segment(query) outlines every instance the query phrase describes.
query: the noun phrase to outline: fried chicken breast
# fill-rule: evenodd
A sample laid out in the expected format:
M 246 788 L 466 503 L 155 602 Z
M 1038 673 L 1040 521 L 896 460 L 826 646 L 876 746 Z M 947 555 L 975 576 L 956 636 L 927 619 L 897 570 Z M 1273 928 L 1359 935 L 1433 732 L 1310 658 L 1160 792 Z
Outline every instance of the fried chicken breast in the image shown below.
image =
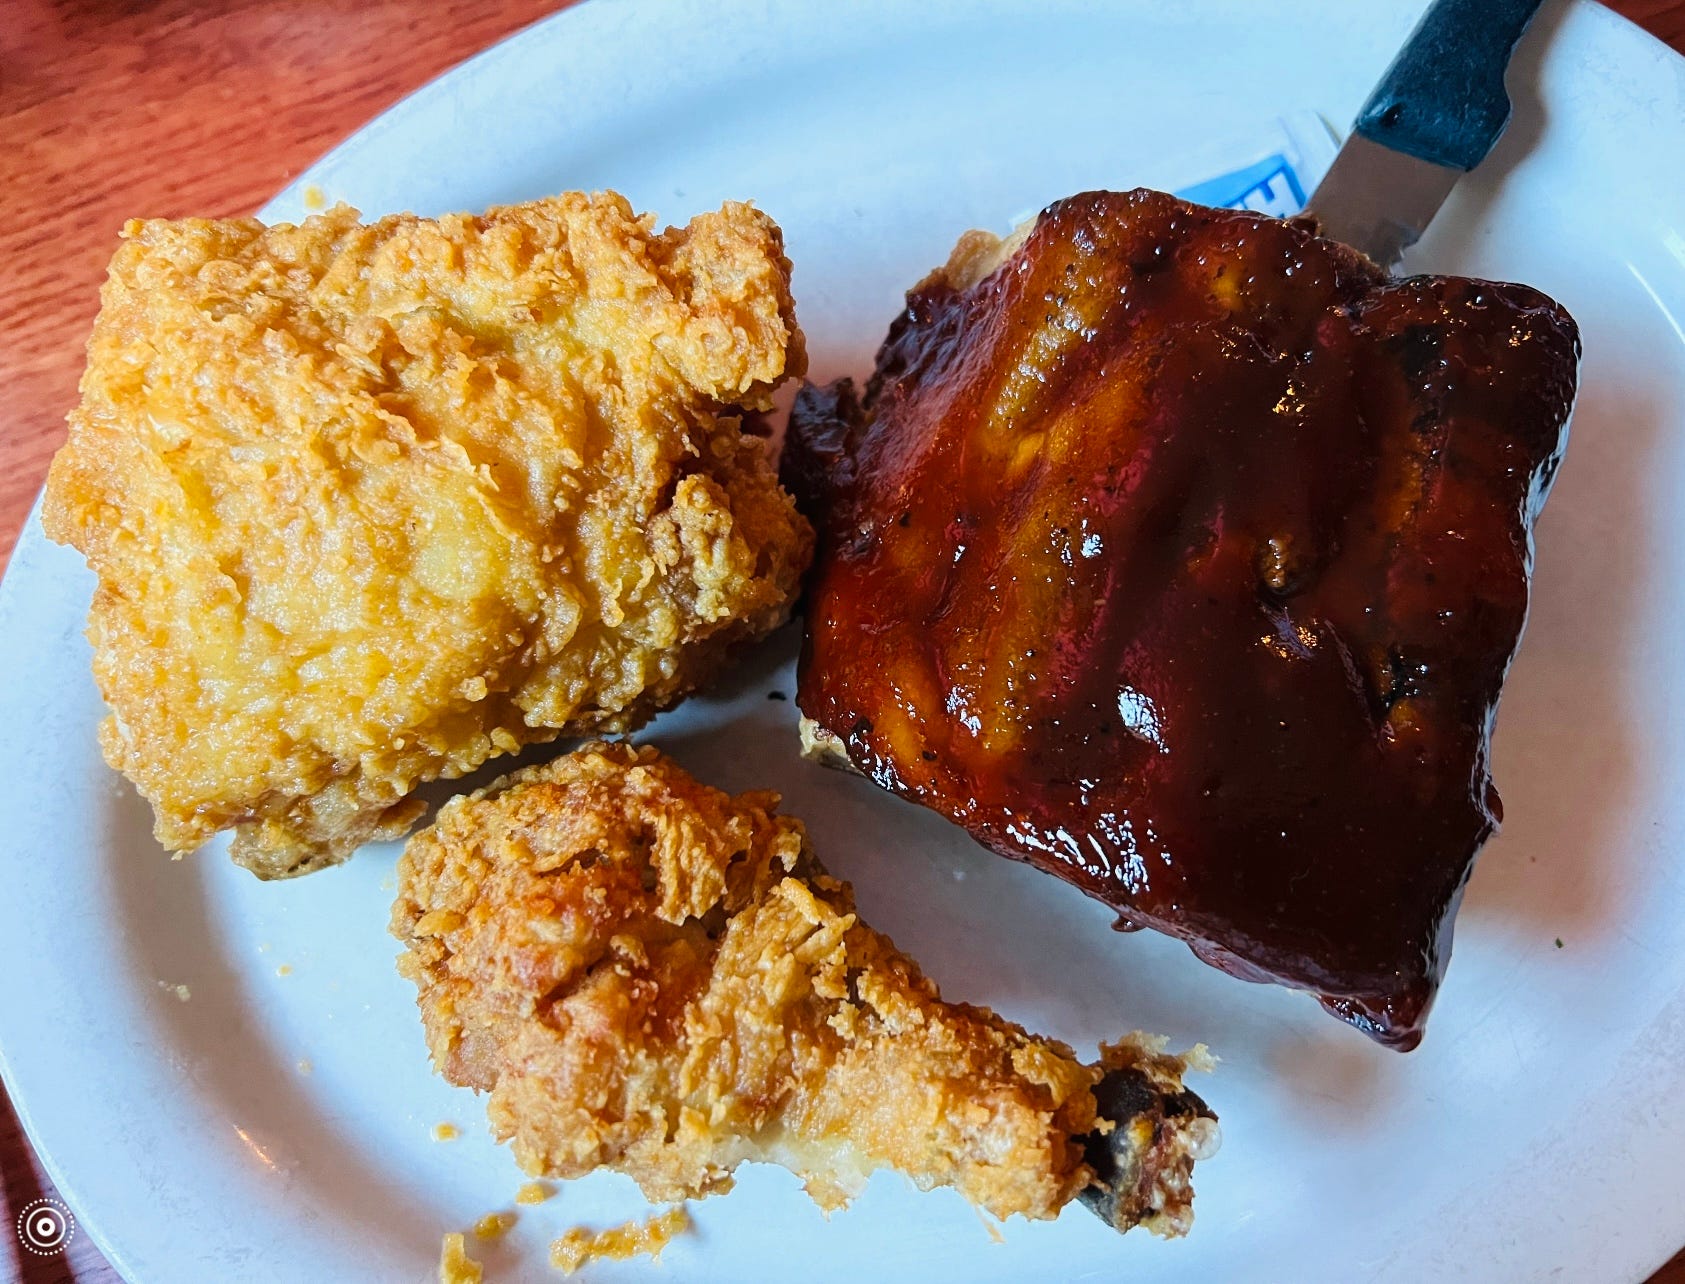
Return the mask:
M 776 814 L 774 794 L 727 795 L 698 783 L 652 748 L 597 743 L 446 805 L 432 827 L 412 837 L 401 863 L 391 930 L 405 944 L 399 971 L 416 984 L 433 1063 L 450 1082 L 488 1092 L 491 1126 L 530 1173 L 571 1179 L 603 1166 L 631 1175 L 651 1200 L 673 1200 L 727 1190 L 739 1162 L 766 1160 L 793 1170 L 824 1209 L 841 1206 L 877 1167 L 896 1167 L 922 1188 L 947 1185 L 997 1216 L 1052 1217 L 1078 1196 L 1115 1225 L 1177 1235 L 1191 1222 L 1191 1165 L 1216 1147 L 1215 1118 L 1181 1083 L 1185 1067 L 1207 1062 L 1202 1049 L 1177 1058 L 1143 1035 L 1105 1046 L 1096 1065 L 981 1008 L 945 1002 L 914 962 L 857 917 L 848 885 L 824 874 L 798 820 Z
M 414 786 L 564 733 L 627 730 L 703 681 L 732 644 L 763 634 L 785 619 L 811 549 L 811 532 L 778 484 L 744 413 L 766 409 L 774 387 L 806 366 L 779 228 L 750 205 L 732 204 L 660 233 L 616 194 L 569 194 L 472 216 L 389 217 L 365 226 L 344 206 L 294 227 L 243 220 L 133 221 L 112 261 L 67 442 L 50 469 L 43 516 L 47 534 L 80 550 L 99 576 L 90 619 L 96 679 L 112 713 L 100 730 L 105 757 L 153 803 L 159 842 L 182 851 L 233 828 L 235 858 L 264 878 L 294 875 L 340 860 L 364 840 L 401 835 L 419 815 Z

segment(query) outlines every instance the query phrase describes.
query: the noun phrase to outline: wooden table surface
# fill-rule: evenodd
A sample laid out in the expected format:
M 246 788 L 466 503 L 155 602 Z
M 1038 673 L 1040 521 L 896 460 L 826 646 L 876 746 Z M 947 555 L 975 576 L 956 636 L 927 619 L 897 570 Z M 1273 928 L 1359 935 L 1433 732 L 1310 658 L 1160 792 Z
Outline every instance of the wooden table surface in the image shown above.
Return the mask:
M 7 557 L 63 432 L 62 418 L 74 399 L 83 342 L 97 306 L 97 289 L 119 225 L 128 215 L 234 215 L 252 212 L 324 150 L 396 100 L 475 51 L 559 8 L 563 0 L 6 0 L 0 32 L 0 496 L 0 563 Z M 21 1205 L 53 1191 L 0 1093 L 0 1171 L 8 1232 L 0 1232 L 0 1282 L 116 1284 L 118 1277 L 84 1235 L 75 1236 L 67 1254 L 45 1258 L 23 1252 L 9 1229 Z M 1617 0 L 1612 7 L 1685 52 L 1685 0 Z M 1685 1284 L 1684 1251 L 1649 1284 Z

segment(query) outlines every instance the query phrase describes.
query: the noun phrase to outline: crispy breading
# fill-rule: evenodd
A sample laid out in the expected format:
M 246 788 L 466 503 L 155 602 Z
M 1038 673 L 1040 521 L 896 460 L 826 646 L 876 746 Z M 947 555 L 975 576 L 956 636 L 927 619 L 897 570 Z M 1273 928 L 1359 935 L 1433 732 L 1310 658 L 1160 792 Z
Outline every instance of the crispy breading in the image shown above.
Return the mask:
M 572 1227 L 551 1244 L 550 1265 L 565 1275 L 573 1275 L 584 1265 L 597 1260 L 622 1261 L 645 1254 L 658 1262 L 663 1251 L 673 1238 L 689 1230 L 691 1223 L 687 1209 L 681 1205 L 651 1216 L 599 1231 L 591 1231 L 582 1227 Z
M 43 517 L 48 535 L 80 549 L 100 578 L 89 622 L 98 683 L 113 712 L 100 731 L 105 756 L 154 804 L 159 842 L 183 851 L 233 827 L 236 858 L 264 877 L 291 875 L 342 859 L 361 841 L 404 833 L 420 811 L 411 789 L 561 733 L 628 730 L 705 679 L 730 644 L 766 633 L 786 617 L 812 542 L 739 412 L 766 409 L 774 387 L 806 366 L 779 228 L 757 209 L 736 203 L 659 234 L 617 194 L 569 194 L 474 216 L 390 217 L 366 226 L 345 206 L 295 226 L 240 220 L 131 221 L 112 262 L 67 443 L 51 466 Z
M 1049 1218 L 1095 1182 L 1094 1137 L 1127 1151 L 1120 1226 L 1142 1223 L 1175 1234 L 1190 1221 L 1188 1171 L 1216 1137 L 1202 1104 L 1170 1122 L 1149 1107 L 1182 1096 L 1183 1060 L 1139 1035 L 1103 1048 L 1100 1064 L 1083 1064 L 1065 1044 L 1035 1037 L 983 1008 L 946 1002 L 914 962 L 856 916 L 850 886 L 826 875 L 809 850 L 801 822 L 775 813 L 775 794 L 728 795 L 700 784 L 652 748 L 597 743 L 448 804 L 403 855 L 391 930 L 406 945 L 399 971 L 415 983 L 433 1062 L 450 1082 L 488 1092 L 491 1125 L 529 1173 L 571 1179 L 603 1166 L 631 1175 L 651 1200 L 668 1201 L 726 1190 L 740 1161 L 774 1161 L 797 1173 L 822 1208 L 840 1207 L 877 1167 L 896 1167 L 924 1189 L 947 1184 L 993 1214 Z M 1132 1072 L 1130 1110 L 1103 1119 L 1094 1090 L 1109 1071 Z
M 466 1255 L 465 1237 L 460 1231 L 443 1235 L 438 1272 L 439 1284 L 481 1284 L 483 1277 L 482 1264 Z

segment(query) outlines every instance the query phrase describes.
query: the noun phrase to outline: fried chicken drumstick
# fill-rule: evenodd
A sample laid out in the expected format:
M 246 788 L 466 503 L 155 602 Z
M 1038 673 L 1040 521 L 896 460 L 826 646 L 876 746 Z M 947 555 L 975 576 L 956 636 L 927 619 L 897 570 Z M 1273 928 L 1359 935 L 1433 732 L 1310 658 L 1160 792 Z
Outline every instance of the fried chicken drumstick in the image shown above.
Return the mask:
M 1310 990 L 1330 1011 L 1394 1047 L 1414 1047 L 1449 955 L 1453 917 L 1476 852 L 1501 819 L 1488 759 L 1495 706 L 1526 615 L 1533 525 L 1561 457 L 1580 353 L 1575 324 L 1560 306 L 1528 287 L 1437 276 L 1390 280 L 1368 260 L 1299 223 L 1193 206 L 1157 192 L 1087 193 L 1056 203 L 1010 244 L 976 232 L 906 298 L 863 396 L 848 382 L 803 392 L 793 416 L 784 477 L 821 532 L 797 696 L 813 739 L 888 789 L 952 818 L 994 851 L 1038 865 L 1120 911 L 1120 927 L 1150 926 L 1185 939 L 1203 959 L 1241 976 Z
M 405 946 L 399 970 L 415 984 L 434 1064 L 451 1082 L 488 1092 L 491 1125 L 530 1173 L 570 1179 L 603 1166 L 631 1175 L 654 1201 L 725 1191 L 741 1161 L 778 1162 L 796 1173 L 822 1208 L 840 1207 L 877 1167 L 896 1167 L 922 1188 L 948 1185 L 996 1216 L 1052 1217 L 1077 1197 L 1117 1227 L 1181 1234 L 1191 1222 L 1191 1165 L 1216 1147 L 1215 1117 L 1181 1082 L 1186 1066 L 1205 1064 L 1203 1050 L 1178 1058 L 1140 1034 L 1105 1047 L 1095 1065 L 980 1008 L 945 1002 L 913 961 L 857 918 L 849 886 L 824 874 L 798 821 L 774 813 L 774 794 L 728 795 L 701 785 L 653 749 L 597 743 L 445 806 L 434 825 L 412 837 L 402 861 L 391 929 Z
M 130 222 L 112 262 L 67 443 L 51 466 L 42 520 L 50 537 L 80 549 L 99 578 L 90 619 L 96 678 L 112 713 L 100 730 L 103 753 L 153 803 L 159 842 L 182 851 L 233 828 L 235 858 L 263 877 L 292 876 L 342 859 L 362 841 L 403 834 L 422 810 L 413 788 L 562 733 L 629 729 L 706 679 L 728 648 L 783 621 L 811 551 L 811 537 L 742 418 L 805 364 L 779 229 L 761 212 L 736 203 L 659 234 L 619 196 L 570 194 L 471 216 L 393 216 L 366 227 L 345 207 L 295 226 L 208 220 Z

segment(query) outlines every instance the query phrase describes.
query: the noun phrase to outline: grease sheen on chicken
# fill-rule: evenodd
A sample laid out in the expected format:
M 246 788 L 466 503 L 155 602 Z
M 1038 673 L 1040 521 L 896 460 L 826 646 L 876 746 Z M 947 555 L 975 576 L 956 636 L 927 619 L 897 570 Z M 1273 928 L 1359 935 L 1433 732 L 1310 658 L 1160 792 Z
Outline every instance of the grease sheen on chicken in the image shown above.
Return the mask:
M 949 816 L 994 850 L 1048 870 L 1119 910 L 1121 926 L 1167 930 L 1226 971 L 1309 990 L 1333 1013 L 1395 1047 L 1414 1047 L 1449 955 L 1452 921 L 1475 854 L 1501 818 L 1487 759 L 1497 699 L 1526 615 L 1533 524 L 1561 457 L 1580 353 L 1576 328 L 1562 307 L 1530 287 L 1442 277 L 1389 278 L 1363 257 L 1299 223 L 1197 207 L 1156 192 L 1086 193 L 1055 204 L 1011 243 L 969 233 L 948 263 L 910 292 L 862 396 L 846 381 L 800 397 L 784 474 L 821 533 L 797 698 L 819 741 L 887 788 Z
M 805 367 L 779 228 L 762 212 L 735 202 L 659 234 L 618 195 L 573 193 L 471 216 L 393 216 L 365 226 L 345 207 L 295 226 L 244 220 L 132 221 L 113 259 L 67 443 L 51 466 L 43 514 L 47 534 L 82 551 L 99 578 L 89 622 L 97 680 L 112 712 L 100 731 L 105 755 L 154 805 L 158 840 L 182 851 L 232 827 L 235 857 L 265 878 L 297 874 L 343 858 L 362 841 L 403 833 L 420 811 L 413 787 L 565 732 L 629 729 L 706 679 L 732 644 L 763 634 L 785 618 L 813 541 L 742 416 L 768 407 L 773 388 Z

